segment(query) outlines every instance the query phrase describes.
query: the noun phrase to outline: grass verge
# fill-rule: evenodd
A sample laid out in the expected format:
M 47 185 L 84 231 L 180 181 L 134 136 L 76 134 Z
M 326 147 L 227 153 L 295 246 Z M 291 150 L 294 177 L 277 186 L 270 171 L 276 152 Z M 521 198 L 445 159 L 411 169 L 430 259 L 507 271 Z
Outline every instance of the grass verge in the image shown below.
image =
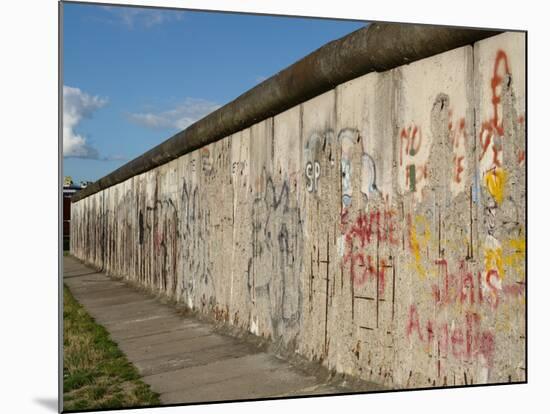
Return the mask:
M 64 411 L 75 411 L 87 409 L 100 409 L 160 405 L 159 395 L 151 391 L 148 385 L 141 380 L 137 370 L 127 359 L 117 346 L 110 338 L 108 331 L 102 326 L 95 323 L 93 319 L 75 299 L 68 288 L 64 285 L 64 308 L 63 317 L 64 347 L 63 362 Z

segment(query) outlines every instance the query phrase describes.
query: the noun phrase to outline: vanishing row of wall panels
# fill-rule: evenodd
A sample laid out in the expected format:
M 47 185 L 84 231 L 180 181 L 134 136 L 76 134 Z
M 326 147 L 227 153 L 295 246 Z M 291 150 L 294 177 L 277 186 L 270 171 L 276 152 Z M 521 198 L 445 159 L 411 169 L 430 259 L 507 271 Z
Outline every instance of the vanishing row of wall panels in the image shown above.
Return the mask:
M 279 342 L 310 359 L 321 361 L 331 369 L 396 388 L 525 380 L 525 35 L 507 33 L 382 73 L 372 73 L 349 82 L 278 115 L 73 204 L 70 251 L 78 257 L 109 272 L 160 291 L 200 311 L 212 314 L 218 319 Z

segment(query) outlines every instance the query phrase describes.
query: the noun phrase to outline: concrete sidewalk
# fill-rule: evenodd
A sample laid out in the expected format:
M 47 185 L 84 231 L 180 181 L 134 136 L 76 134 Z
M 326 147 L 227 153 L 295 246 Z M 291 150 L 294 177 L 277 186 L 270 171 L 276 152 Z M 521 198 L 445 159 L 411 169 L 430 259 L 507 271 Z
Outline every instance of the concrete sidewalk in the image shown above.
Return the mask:
M 67 255 L 64 259 L 64 281 L 74 296 L 98 322 L 110 332 L 112 338 L 138 369 L 152 389 L 160 394 L 161 402 L 167 404 L 248 399 L 289 396 L 344 393 L 352 390 L 328 383 L 295 367 L 269 353 L 261 351 L 258 346 L 243 340 L 215 332 L 214 327 L 191 317 L 180 315 L 173 306 L 161 303 L 123 282 L 110 279 L 103 273 L 99 273 Z

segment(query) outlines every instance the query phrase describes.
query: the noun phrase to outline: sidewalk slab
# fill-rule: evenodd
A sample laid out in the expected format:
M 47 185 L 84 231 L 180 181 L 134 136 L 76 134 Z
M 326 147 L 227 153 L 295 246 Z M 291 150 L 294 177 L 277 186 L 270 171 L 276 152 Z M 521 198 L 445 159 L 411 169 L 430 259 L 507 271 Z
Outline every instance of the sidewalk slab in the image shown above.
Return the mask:
M 74 296 L 86 309 L 95 320 L 109 331 L 112 338 L 135 366 L 152 389 L 160 394 L 161 401 L 166 404 L 234 400 L 350 392 L 346 389 L 321 382 L 317 378 L 295 368 L 291 364 L 257 348 L 244 340 L 215 332 L 212 326 L 189 316 L 182 316 L 170 305 L 161 302 L 120 281 L 112 280 L 103 273 L 96 271 L 70 256 L 64 256 L 64 281 Z

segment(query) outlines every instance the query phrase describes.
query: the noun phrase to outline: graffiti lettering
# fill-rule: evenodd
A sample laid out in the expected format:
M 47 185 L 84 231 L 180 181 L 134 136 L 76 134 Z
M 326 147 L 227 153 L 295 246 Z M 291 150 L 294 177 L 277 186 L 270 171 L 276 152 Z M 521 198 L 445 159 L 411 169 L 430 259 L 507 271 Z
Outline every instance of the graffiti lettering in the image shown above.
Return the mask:
M 308 192 L 317 192 L 320 174 L 320 164 L 316 161 L 313 162 L 315 163 L 307 162 L 306 167 L 305 173 L 307 180 L 307 184 L 306 184 Z
M 443 280 L 443 284 L 432 284 L 432 296 L 439 310 L 444 306 L 455 304 L 472 306 L 477 305 L 487 305 L 493 310 L 497 309 L 500 303 L 505 297 L 510 298 L 519 298 L 524 292 L 524 285 L 503 285 L 501 281 L 501 277 L 496 269 L 491 269 L 485 272 L 478 271 L 475 279 L 473 272 L 467 271 L 465 261 L 461 259 L 457 272 L 453 273 L 449 271 L 448 262 L 444 259 L 437 259 L 435 263 L 441 271 Z
M 502 120 L 499 113 L 502 112 L 501 95 L 502 97 L 502 82 L 510 77 L 510 72 L 507 55 L 503 50 L 498 50 L 495 60 L 491 81 L 493 116 L 487 121 L 483 122 L 479 136 L 481 147 L 480 161 L 485 156 L 491 144 L 493 153 L 492 160 L 494 166 L 500 167 L 499 153 L 502 149 L 502 144 L 501 140 L 504 135 L 504 129 Z
M 382 212 L 378 211 L 373 211 L 368 214 L 361 212 L 351 227 L 347 232 L 345 236 L 346 243 L 350 244 L 354 241 L 359 241 L 360 247 L 364 247 L 372 241 L 376 241 L 380 243 L 386 243 L 394 245 L 399 244 L 395 237 L 396 223 L 395 217 L 397 212 L 390 210 L 386 210 Z
M 267 177 L 263 193 L 257 194 L 252 206 L 252 256 L 249 260 L 247 273 L 248 277 L 247 283 L 252 301 L 260 307 L 265 305 L 267 314 L 270 318 L 274 337 L 286 334 L 288 330 L 294 328 L 300 320 L 301 314 L 302 295 L 299 270 L 302 262 L 303 248 L 302 233 L 295 230 L 301 227 L 300 210 L 294 205 L 286 178 L 281 185 L 275 185 L 271 177 Z
M 409 306 L 408 320 L 406 326 L 406 335 L 411 340 L 415 338 L 425 345 L 431 346 L 436 340 L 441 357 L 446 358 L 450 356 L 456 359 L 460 359 L 470 361 L 475 358 L 479 358 L 484 365 L 491 367 L 494 359 L 495 345 L 495 341 L 494 334 L 487 330 L 482 330 L 481 325 L 481 318 L 479 314 L 474 312 L 466 312 L 462 321 L 457 324 L 453 323 L 450 326 L 448 322 L 437 322 L 431 319 L 426 320 L 424 324 L 422 324 L 415 304 Z
M 419 152 L 422 142 L 422 135 L 420 127 L 414 125 L 402 129 L 400 135 L 400 165 L 403 165 L 403 152 L 404 146 L 403 142 L 405 141 L 405 155 L 414 156 Z
M 383 294 L 385 287 L 385 269 L 387 266 L 385 258 L 379 258 L 376 262 L 371 255 L 366 255 L 363 251 L 368 245 L 372 243 L 392 245 L 397 245 L 398 241 L 395 236 L 397 225 L 395 218 L 395 212 L 391 210 L 380 211 L 376 210 L 369 213 L 360 213 L 356 220 L 346 232 L 344 237 L 346 252 L 343 259 L 343 267 L 349 263 L 351 279 L 356 286 L 363 286 L 371 277 L 378 279 L 378 286 L 380 294 Z

